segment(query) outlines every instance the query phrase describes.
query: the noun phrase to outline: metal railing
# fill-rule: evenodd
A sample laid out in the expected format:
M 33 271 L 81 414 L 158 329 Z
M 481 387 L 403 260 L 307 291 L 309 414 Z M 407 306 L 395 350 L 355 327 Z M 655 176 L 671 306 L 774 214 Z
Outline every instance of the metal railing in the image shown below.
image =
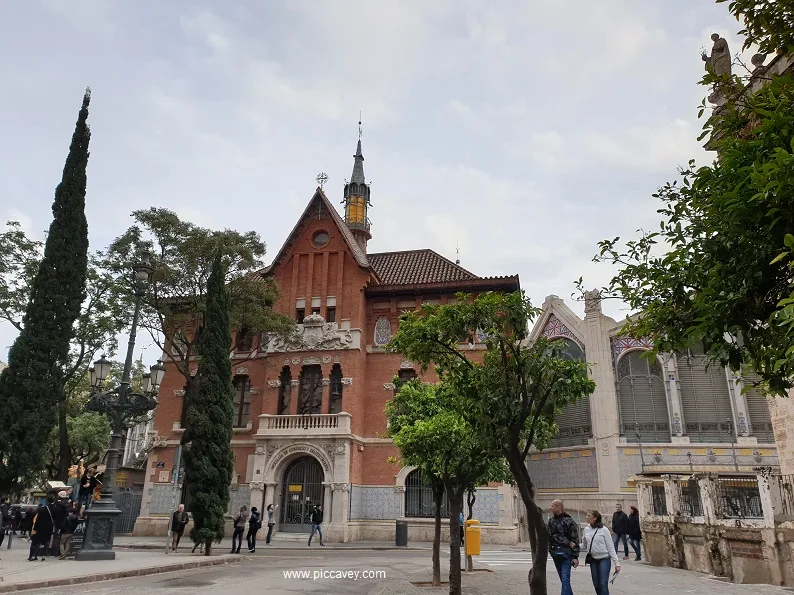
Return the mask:
M 704 515 L 702 501 L 699 486 L 697 480 L 683 480 L 678 483 L 680 496 L 680 513 L 682 516 L 697 517 Z
M 668 514 L 665 490 L 664 485 L 659 484 L 655 484 L 651 486 L 653 514 L 656 515 L 663 516 Z
M 794 515 L 794 475 L 781 475 L 777 477 L 781 502 L 782 511 L 784 515 Z
M 716 511 L 718 516 L 722 518 L 763 518 L 763 513 L 757 477 L 736 478 L 719 477 L 716 481 Z

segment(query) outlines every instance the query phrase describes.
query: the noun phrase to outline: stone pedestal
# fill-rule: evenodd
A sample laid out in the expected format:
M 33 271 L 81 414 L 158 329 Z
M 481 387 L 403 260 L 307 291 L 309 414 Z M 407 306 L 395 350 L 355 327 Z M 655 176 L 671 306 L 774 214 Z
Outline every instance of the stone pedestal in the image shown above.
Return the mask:
M 81 550 L 75 555 L 75 559 L 79 561 L 114 560 L 116 555 L 113 549 L 115 519 L 123 513 L 112 499 L 103 497 L 84 513 L 88 518 L 83 546 Z

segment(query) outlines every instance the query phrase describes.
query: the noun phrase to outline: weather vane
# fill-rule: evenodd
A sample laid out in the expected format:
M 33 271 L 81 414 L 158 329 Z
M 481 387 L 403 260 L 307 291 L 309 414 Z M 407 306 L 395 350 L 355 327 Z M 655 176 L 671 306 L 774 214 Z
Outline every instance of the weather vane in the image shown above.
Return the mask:
M 316 180 L 316 181 L 319 185 L 321 189 L 327 181 L 328 177 L 325 172 L 321 172 L 317 175 Z
M 360 110 L 358 126 L 359 140 L 361 140 L 362 134 L 362 123 L 361 112 Z

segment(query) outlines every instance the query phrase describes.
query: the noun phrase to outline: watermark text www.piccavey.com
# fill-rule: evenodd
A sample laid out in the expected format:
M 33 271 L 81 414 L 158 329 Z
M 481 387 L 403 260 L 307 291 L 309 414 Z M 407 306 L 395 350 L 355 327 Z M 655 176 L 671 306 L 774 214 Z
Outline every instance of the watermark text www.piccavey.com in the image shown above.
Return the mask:
M 323 580 L 333 580 L 337 579 L 348 580 L 371 579 L 386 579 L 386 572 L 383 570 L 345 570 L 323 569 L 316 569 L 312 570 L 283 570 L 284 579 Z

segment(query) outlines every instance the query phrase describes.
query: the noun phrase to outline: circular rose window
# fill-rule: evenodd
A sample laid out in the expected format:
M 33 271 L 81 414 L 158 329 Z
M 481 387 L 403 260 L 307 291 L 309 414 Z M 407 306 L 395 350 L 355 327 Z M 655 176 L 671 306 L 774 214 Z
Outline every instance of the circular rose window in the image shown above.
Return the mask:
M 323 247 L 328 244 L 329 240 L 329 236 L 327 232 L 321 231 L 315 233 L 312 239 L 312 242 L 314 246 L 319 248 Z

